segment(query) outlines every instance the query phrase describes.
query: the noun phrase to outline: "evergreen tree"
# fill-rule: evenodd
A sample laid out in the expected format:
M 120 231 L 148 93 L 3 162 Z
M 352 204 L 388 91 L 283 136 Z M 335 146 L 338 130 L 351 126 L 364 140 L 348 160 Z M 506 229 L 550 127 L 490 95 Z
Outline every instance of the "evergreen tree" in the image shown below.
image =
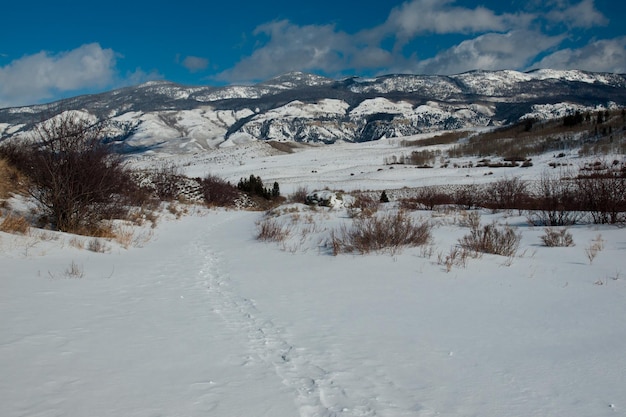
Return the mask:
M 273 186 L 272 193 L 271 192 L 273 198 L 279 197 L 280 195 L 279 185 L 278 182 L 274 182 Z

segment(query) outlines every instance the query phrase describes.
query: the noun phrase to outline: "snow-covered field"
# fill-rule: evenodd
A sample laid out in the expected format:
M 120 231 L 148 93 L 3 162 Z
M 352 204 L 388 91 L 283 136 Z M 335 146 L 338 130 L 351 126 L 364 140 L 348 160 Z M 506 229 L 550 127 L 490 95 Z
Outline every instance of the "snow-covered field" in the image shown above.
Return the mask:
M 84 249 L 92 239 L 32 230 L 27 237 L 0 233 L 0 416 L 133 416 L 305 417 L 358 416 L 600 417 L 626 415 L 626 245 L 624 229 L 608 226 L 571 226 L 575 247 L 550 248 L 541 245 L 542 227 L 531 227 L 519 213 L 481 213 L 483 224 L 493 220 L 516 227 L 523 239 L 515 258 L 487 255 L 447 269 L 440 261 L 467 231 L 461 211 L 419 212 L 412 215 L 434 223 L 432 244 L 425 248 L 409 248 L 395 254 L 331 255 L 325 240 L 332 229 L 349 220 L 345 209 L 310 209 L 303 205 L 292 205 L 276 212 L 276 222 L 295 225 L 290 238 L 281 243 L 257 241 L 257 223 L 265 218 L 265 213 L 194 208 L 178 219 L 165 210 L 155 229 L 136 227 L 130 248 L 105 240 L 105 254 Z M 533 168 L 485 169 L 442 168 L 426 169 L 383 165 L 385 156 L 409 152 L 388 139 L 376 143 L 302 148 L 291 154 L 277 154 L 263 144 L 248 143 L 194 155 L 168 155 L 190 176 L 219 175 L 234 182 L 253 173 L 268 182 L 279 181 L 284 195 L 300 187 L 351 190 L 391 190 L 422 185 L 482 183 L 506 176 L 529 179 L 541 174 L 552 155 L 534 159 Z M 601 249 L 590 259 L 588 248 L 601 240 Z M 133 161 L 138 167 L 156 163 L 150 158 Z

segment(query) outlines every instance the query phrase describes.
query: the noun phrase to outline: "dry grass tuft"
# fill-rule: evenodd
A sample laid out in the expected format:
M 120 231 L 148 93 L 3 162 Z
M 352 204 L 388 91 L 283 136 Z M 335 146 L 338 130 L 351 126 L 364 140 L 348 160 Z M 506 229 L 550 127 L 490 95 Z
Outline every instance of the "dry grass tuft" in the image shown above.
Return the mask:
M 568 247 L 574 245 L 573 237 L 571 233 L 565 228 L 559 229 L 555 229 L 545 228 L 545 235 L 541 236 L 541 238 L 545 246 L 550 247 Z
M 13 194 L 25 194 L 25 186 L 26 180 L 24 176 L 4 159 L 0 157 L 0 199 L 4 199 L 8 198 Z
M 267 241 L 282 242 L 286 240 L 291 233 L 291 229 L 290 225 L 282 224 L 279 222 L 272 218 L 265 218 L 257 223 L 258 232 L 257 235 L 257 239 L 263 241 Z
M 30 225 L 28 221 L 25 217 L 16 215 L 9 213 L 2 221 L 0 224 L 0 231 L 8 233 L 19 234 L 26 235 L 30 230 Z

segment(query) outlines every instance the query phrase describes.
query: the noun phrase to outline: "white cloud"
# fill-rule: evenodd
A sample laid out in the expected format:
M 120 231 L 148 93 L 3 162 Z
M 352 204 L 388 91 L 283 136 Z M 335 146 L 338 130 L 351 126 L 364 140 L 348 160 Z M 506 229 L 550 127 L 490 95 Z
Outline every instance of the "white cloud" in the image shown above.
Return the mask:
M 609 20 L 601 13 L 596 9 L 594 0 L 582 0 L 579 4 L 572 5 L 568 2 L 560 1 L 556 3 L 557 8 L 547 13 L 546 17 L 550 20 L 561 23 L 572 28 L 576 27 L 581 28 L 590 28 L 596 26 L 602 26 L 608 24 Z
M 191 72 L 197 72 L 203 70 L 207 68 L 209 63 L 207 59 L 200 57 L 192 56 L 188 56 L 183 59 L 182 64 L 187 69 Z
M 413 0 L 393 9 L 384 25 L 379 29 L 385 32 L 394 34 L 401 39 L 410 39 L 418 34 L 427 33 L 443 34 L 452 33 L 475 33 L 487 31 L 502 31 L 508 29 L 513 21 L 517 19 L 512 15 L 497 15 L 493 11 L 483 7 L 478 7 L 471 9 L 463 7 L 455 7 L 451 5 L 455 0 Z
M 492 70 L 507 69 L 525 69 L 538 54 L 559 44 L 563 40 L 563 36 L 550 37 L 537 32 L 525 31 L 514 31 L 504 34 L 490 33 L 479 36 L 473 39 L 464 41 L 454 47 L 442 52 L 433 58 L 419 62 L 416 67 L 417 72 L 431 74 L 454 74 L 476 69 Z
M 281 73 L 298 70 L 310 71 L 321 70 L 327 73 L 337 73 L 349 68 L 376 68 L 390 65 L 394 59 L 390 52 L 376 46 L 362 43 L 352 35 L 337 31 L 333 25 L 314 25 L 298 26 L 284 20 L 261 25 L 254 32 L 255 36 L 267 37 L 268 41 L 261 47 L 255 50 L 252 55 L 242 60 L 231 69 L 218 74 L 217 79 L 231 82 L 255 80 L 262 80 Z
M 257 27 L 253 34 L 268 39 L 249 56 L 243 59 L 232 68 L 217 75 L 216 79 L 229 82 L 236 82 L 266 79 L 277 74 L 296 70 L 309 71 L 321 71 L 328 74 L 337 74 L 347 71 L 383 72 L 393 70 L 407 71 L 415 66 L 415 61 L 405 56 L 401 50 L 404 45 L 414 37 L 424 34 L 462 34 L 501 31 L 510 31 L 514 28 L 524 28 L 534 19 L 534 15 L 520 13 L 499 15 L 484 7 L 469 8 L 453 6 L 454 0 L 413 0 L 393 9 L 384 23 L 379 26 L 353 34 L 337 31 L 333 25 L 316 25 L 298 26 L 286 20 L 268 23 Z M 382 47 L 383 41 L 391 37 L 397 42 L 392 51 Z M 449 62 L 442 67 L 453 67 L 452 56 L 446 58 L 442 56 L 436 59 Z M 466 44 L 445 52 L 450 55 L 456 51 L 465 53 Z M 480 59 L 476 59 L 473 63 L 489 62 L 490 55 L 483 54 Z M 436 68 L 435 60 L 422 66 Z M 527 57 L 515 61 L 525 61 Z
M 59 92 L 73 91 L 93 87 L 102 87 L 112 83 L 115 76 L 116 54 L 112 49 L 104 49 L 96 43 L 82 45 L 74 50 L 53 54 L 43 51 L 33 55 L 29 55 L 13 61 L 0 69 L 0 105 L 5 106 L 25 105 L 41 101 L 52 97 Z
M 533 66 L 535 68 L 569 69 L 577 69 L 598 72 L 626 73 L 626 37 L 622 37 L 615 39 L 594 41 L 579 49 L 566 49 L 560 50 L 549 55 Z

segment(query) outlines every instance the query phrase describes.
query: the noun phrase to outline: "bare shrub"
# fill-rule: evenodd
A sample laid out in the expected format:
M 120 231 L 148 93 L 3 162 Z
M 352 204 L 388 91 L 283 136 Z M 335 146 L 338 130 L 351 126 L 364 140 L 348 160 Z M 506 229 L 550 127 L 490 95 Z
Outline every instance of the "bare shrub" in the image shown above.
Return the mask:
M 257 225 L 258 232 L 257 233 L 257 239 L 263 241 L 282 242 L 288 238 L 291 232 L 291 228 L 289 225 L 283 224 L 276 220 L 272 218 L 265 218 L 258 222 Z
M 457 267 L 464 268 L 467 266 L 467 261 L 469 257 L 476 257 L 475 253 L 472 253 L 466 248 L 455 245 L 450 250 L 448 254 L 440 253 L 438 255 L 437 264 L 443 266 L 447 273 L 451 271 L 453 267 Z
M 501 209 L 505 210 L 514 209 L 523 209 L 528 200 L 527 183 L 518 177 L 511 178 L 503 178 L 489 185 L 484 195 L 488 197 L 485 206 L 495 210 Z
M 179 187 L 178 182 L 181 175 L 180 171 L 177 166 L 171 163 L 163 163 L 150 173 L 150 177 L 154 186 L 154 191 L 157 197 L 162 201 L 171 201 L 177 198 L 179 194 Z
M 93 238 L 88 242 L 87 249 L 90 251 L 98 253 L 104 253 L 108 251 L 108 247 L 105 242 L 98 238 Z
M 354 201 L 347 207 L 348 215 L 351 217 L 369 217 L 373 215 L 378 211 L 380 204 L 381 203 L 370 196 L 362 193 L 354 195 Z
M 426 222 L 416 223 L 403 211 L 401 210 L 394 214 L 388 214 L 381 216 L 364 217 L 355 219 L 350 229 L 344 224 L 338 232 L 333 231 L 331 235 L 331 245 L 333 249 L 333 254 L 357 252 L 363 254 L 373 252 L 389 252 L 395 255 L 402 247 L 411 246 L 419 246 L 429 243 L 431 236 L 431 226 Z
M 2 221 L 0 224 L 0 231 L 8 233 L 19 234 L 23 235 L 28 233 L 30 229 L 30 224 L 25 217 L 16 215 L 9 213 Z
M 574 245 L 573 236 L 566 228 L 558 229 L 545 228 L 545 235 L 541 236 L 541 239 L 546 247 L 568 247 Z
M 476 211 L 462 211 L 459 220 L 459 225 L 464 227 L 468 227 L 473 230 L 480 228 L 481 218 L 480 212 Z
M 29 193 L 38 202 L 44 213 L 57 229 L 68 232 L 74 232 L 98 227 L 99 221 L 119 216 L 125 212 L 125 194 L 131 181 L 120 156 L 112 153 L 111 149 L 105 144 L 106 126 L 102 123 L 94 123 L 71 112 L 66 112 L 36 126 L 31 140 L 16 144 L 10 153 L 14 165 L 30 179 Z
M 206 203 L 209 206 L 226 207 L 230 207 L 235 205 L 237 200 L 240 196 L 239 190 L 228 182 L 218 177 L 212 175 L 208 175 L 203 179 L 201 181 L 202 192 Z
M 479 187 L 475 184 L 470 184 L 466 185 L 459 186 L 454 192 L 453 197 L 453 202 L 457 205 L 463 207 L 468 210 L 478 207 L 484 199 L 484 194 Z
M 400 203 L 402 208 L 412 210 L 420 209 L 433 210 L 436 206 L 455 203 L 453 197 L 447 193 L 436 187 L 423 187 L 418 189 L 415 196 L 411 198 L 401 200 Z
M 590 264 L 592 264 L 594 260 L 598 253 L 604 249 L 604 241 L 600 233 L 595 239 L 591 241 L 589 245 L 585 249 L 585 253 L 588 259 Z
M 581 203 L 582 209 L 588 211 L 592 217 L 592 221 L 597 224 L 614 224 L 626 221 L 626 175 L 625 164 L 620 168 L 619 163 L 607 168 L 606 164 L 601 165 L 601 169 L 579 175 L 574 181 L 575 186 Z
M 288 201 L 294 203 L 299 203 L 304 204 L 306 203 L 306 199 L 309 192 L 306 187 L 299 187 L 288 197 Z
M 538 193 L 529 204 L 532 209 L 528 216 L 529 222 L 534 225 L 553 226 L 566 226 L 575 224 L 583 218 L 584 213 L 580 212 L 580 205 L 574 182 L 569 179 L 562 179 L 556 176 L 552 176 L 544 173 L 539 180 L 538 185 Z
M 79 279 L 84 277 L 84 269 L 82 265 L 79 265 L 73 261 L 72 261 L 70 265 L 68 266 L 64 272 L 64 276 L 67 278 L 72 279 Z
M 462 248 L 472 251 L 500 255 L 510 257 L 514 256 L 519 246 L 521 239 L 521 234 L 516 233 L 514 229 L 509 226 L 500 228 L 494 223 L 478 228 L 472 229 L 471 233 L 458 240 Z

